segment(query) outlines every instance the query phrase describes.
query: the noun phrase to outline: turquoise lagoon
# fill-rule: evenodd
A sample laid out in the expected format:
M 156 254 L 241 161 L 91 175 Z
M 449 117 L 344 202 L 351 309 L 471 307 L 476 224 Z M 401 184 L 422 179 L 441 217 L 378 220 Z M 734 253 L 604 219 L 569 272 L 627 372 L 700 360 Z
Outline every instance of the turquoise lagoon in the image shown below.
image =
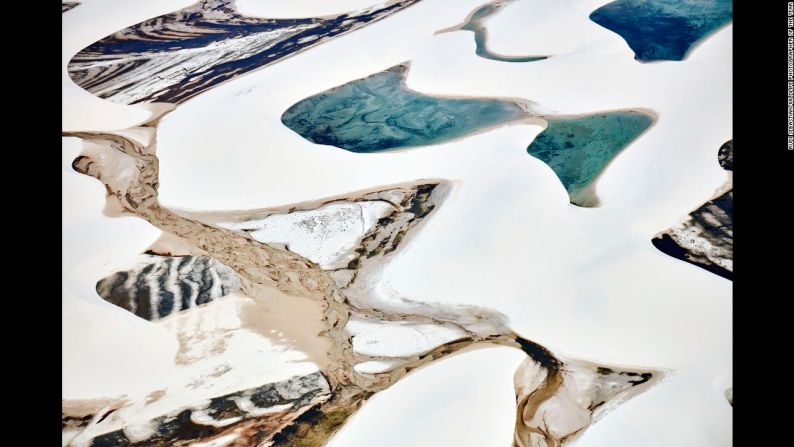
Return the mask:
M 414 92 L 404 85 L 408 66 L 400 65 L 364 78 L 353 81 L 299 101 L 282 114 L 282 123 L 312 143 L 332 146 L 356 153 L 376 153 L 402 148 L 431 145 L 441 143 L 499 125 L 527 120 L 534 117 L 546 120 L 549 126 L 529 145 L 527 152 L 550 166 L 569 193 L 571 203 L 581 206 L 596 206 L 598 201 L 593 192 L 594 182 L 612 159 L 653 124 L 654 117 L 647 113 L 629 110 L 605 112 L 572 117 L 560 116 L 536 116 L 514 101 L 490 98 L 474 99 L 435 97 Z
M 496 99 L 446 98 L 424 95 L 408 89 L 404 84 L 408 66 L 400 65 L 362 79 L 356 80 L 300 101 L 289 108 L 281 117 L 282 123 L 306 139 L 315 143 L 335 146 L 355 153 L 372 153 L 407 147 L 422 146 L 441 143 L 498 125 L 525 119 L 528 113 L 516 102 Z
M 599 202 L 593 191 L 594 182 L 611 160 L 620 152 L 652 125 L 654 118 L 646 113 L 628 110 L 594 114 L 569 118 L 555 117 L 545 118 L 549 125 L 528 147 L 527 152 L 550 166 L 565 187 L 573 204 L 587 207 L 596 206 Z
M 679 61 L 684 59 L 696 44 L 732 20 L 732 0 L 616 0 L 597 9 L 589 16 L 594 22 L 620 35 L 634 52 L 636 60 L 645 62 L 662 60 Z

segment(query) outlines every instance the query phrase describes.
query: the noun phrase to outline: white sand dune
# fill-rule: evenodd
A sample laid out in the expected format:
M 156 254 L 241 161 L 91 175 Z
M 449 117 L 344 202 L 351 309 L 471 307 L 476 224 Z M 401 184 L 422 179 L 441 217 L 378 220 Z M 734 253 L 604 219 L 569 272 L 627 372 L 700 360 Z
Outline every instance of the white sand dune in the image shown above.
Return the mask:
M 451 194 L 407 250 L 386 269 L 383 284 L 414 300 L 485 306 L 505 313 L 518 333 L 559 353 L 592 360 L 672 369 L 675 375 L 601 419 L 577 443 L 583 447 L 731 445 L 732 413 L 723 393 L 732 383 L 732 282 L 662 254 L 651 245 L 651 238 L 713 195 L 727 177 L 717 162 L 717 149 L 732 136 L 732 30 L 730 25 L 702 43 L 686 61 L 639 64 L 622 38 L 588 20 L 589 13 L 607 1 L 518 1 L 487 22 L 490 50 L 502 54 L 552 54 L 550 60 L 528 63 L 495 62 L 476 56 L 472 33 L 458 32 L 434 36 L 434 32 L 459 23 L 484 0 L 426 0 L 387 19 L 220 86 L 185 103 L 163 120 L 159 131 L 160 199 L 166 206 L 196 210 L 248 209 L 275 206 L 422 178 L 442 178 L 455 182 Z M 410 60 L 408 87 L 426 94 L 526 98 L 545 112 L 581 113 L 632 107 L 652 108 L 659 116 L 658 122 L 611 163 L 596 186 L 603 206 L 589 210 L 570 205 L 563 186 L 548 166 L 525 153 L 540 126 L 514 124 L 445 144 L 380 154 L 358 154 L 310 143 L 280 123 L 282 111 L 303 98 Z M 134 380 L 142 364 L 154 374 L 170 377 L 176 342 L 165 329 L 153 327 L 91 295 L 93 283 L 113 265 L 143 250 L 157 235 L 146 223 L 131 218 L 111 219 L 100 216 L 104 193 L 98 181 L 72 172 L 68 166 L 77 152 L 75 139 L 64 139 L 64 397 L 84 398 L 116 396 L 129 385 L 141 392 L 161 386 L 161 380 Z M 367 403 L 331 443 L 332 447 L 457 445 L 462 446 L 509 445 L 515 409 L 511 377 L 523 355 L 502 348 L 458 355 L 413 374 Z M 69 81 L 65 66 L 72 54 L 91 42 L 132 23 L 185 6 L 185 1 L 123 3 L 91 0 L 64 14 L 64 129 L 105 129 L 126 127 L 148 116 L 141 107 L 113 105 L 83 91 Z M 280 16 L 325 14 L 360 8 L 370 2 L 259 2 L 239 1 L 243 13 Z M 84 368 L 90 358 L 109 359 L 96 368 Z

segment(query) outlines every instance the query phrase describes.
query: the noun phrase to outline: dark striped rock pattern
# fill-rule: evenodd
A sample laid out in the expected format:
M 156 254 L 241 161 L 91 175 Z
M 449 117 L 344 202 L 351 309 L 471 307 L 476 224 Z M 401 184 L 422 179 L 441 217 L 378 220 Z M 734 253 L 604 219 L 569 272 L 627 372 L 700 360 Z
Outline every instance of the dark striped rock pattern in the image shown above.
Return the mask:
M 80 5 L 80 2 L 62 2 L 62 13 L 66 12 L 75 7 Z
M 80 430 L 89 425 L 92 420 L 95 416 L 95 414 L 91 414 L 76 416 L 68 414 L 64 411 L 62 414 L 62 425 L 61 427 L 62 431 L 73 430 Z
M 236 273 L 230 268 L 213 258 L 202 256 L 189 256 L 173 257 L 150 255 L 141 255 L 145 258 L 143 264 L 131 269 L 117 272 L 99 281 L 96 286 L 97 293 L 107 301 L 147 320 L 154 321 L 179 311 L 186 310 L 199 305 L 205 304 L 239 290 L 240 281 Z
M 691 212 L 681 223 L 657 235 L 652 241 L 653 245 L 666 254 L 693 264 L 725 278 L 733 280 L 733 234 L 732 179 L 722 187 L 723 192 Z M 732 140 L 725 143 L 718 151 L 718 161 L 723 168 L 729 171 L 733 169 L 733 148 Z
M 94 447 L 127 446 L 160 446 L 187 445 L 196 441 L 206 442 L 223 436 L 236 435 L 238 439 L 233 446 L 255 446 L 266 443 L 297 417 L 330 396 L 329 384 L 320 372 L 303 376 L 295 376 L 290 379 L 228 394 L 211 399 L 204 404 L 177 410 L 155 418 L 147 424 L 150 428 L 149 436 L 142 437 L 126 427 L 109 431 L 102 429 L 118 423 L 110 414 L 86 428 L 87 446 Z
M 402 0 L 360 11 L 343 14 L 333 17 L 286 19 L 273 19 L 243 16 L 237 12 L 233 0 L 203 0 L 181 10 L 150 19 L 117 32 L 98 41 L 82 50 L 73 57 L 68 66 L 69 75 L 76 84 L 97 96 L 118 103 L 165 102 L 180 103 L 223 82 L 272 63 L 344 33 L 352 31 L 379 20 L 421 1 L 417 0 Z

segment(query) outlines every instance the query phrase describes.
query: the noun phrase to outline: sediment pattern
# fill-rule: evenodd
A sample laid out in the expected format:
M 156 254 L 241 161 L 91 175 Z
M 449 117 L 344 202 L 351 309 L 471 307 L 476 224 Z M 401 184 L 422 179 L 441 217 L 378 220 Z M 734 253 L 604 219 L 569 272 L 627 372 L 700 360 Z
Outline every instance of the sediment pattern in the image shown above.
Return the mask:
M 318 308 L 324 330 L 315 336 L 329 341 L 326 361 L 318 363 L 317 387 L 296 387 L 285 404 L 274 398 L 267 401 L 274 413 L 246 412 L 240 401 L 271 392 L 240 392 L 211 399 L 209 406 L 193 406 L 153 418 L 145 427 L 114 427 L 113 414 L 87 427 L 71 445 L 186 445 L 197 440 L 227 440 L 235 445 L 322 446 L 367 399 L 419 367 L 478 343 L 514 347 L 526 353 L 537 373 L 522 373 L 517 391 L 520 403 L 519 413 L 528 415 L 517 428 L 517 439 L 524 439 L 525 430 L 539 432 L 536 445 L 558 445 L 566 440 L 568 417 L 577 420 L 579 434 L 589 425 L 600 402 L 616 402 L 624 388 L 623 375 L 649 385 L 662 377 L 663 372 L 631 368 L 612 375 L 601 365 L 561 359 L 547 349 L 512 332 L 503 314 L 472 306 L 445 306 L 420 303 L 377 288 L 384 264 L 397 255 L 446 196 L 449 186 L 440 180 L 418 181 L 279 209 L 210 213 L 174 212 L 158 202 L 159 169 L 156 153 L 156 129 L 159 117 L 127 133 L 71 132 L 63 134 L 84 139 L 84 151 L 72 165 L 77 171 L 97 178 L 106 186 L 108 200 L 125 213 L 139 217 L 235 271 L 243 292 L 255 294 L 257 288 L 276 288 L 296 299 L 303 298 Z M 325 268 L 287 248 L 307 233 L 324 235 L 323 227 L 339 224 L 320 216 L 357 204 L 360 210 L 378 203 L 374 225 L 360 225 L 366 218 L 347 220 L 361 230 L 348 239 L 349 251 L 332 244 L 312 254 L 330 260 Z M 579 407 L 559 407 L 560 417 L 550 421 L 542 417 L 542 426 L 531 417 L 562 397 L 580 403 Z M 274 308 L 282 322 L 301 317 L 286 306 Z M 257 233 L 263 238 L 278 233 L 285 248 L 254 240 Z M 380 362 L 379 368 L 359 368 L 355 365 Z M 582 379 L 593 372 L 603 371 L 597 379 Z M 281 398 L 286 399 L 278 385 L 266 387 L 276 390 Z M 333 264 L 341 258 L 348 262 L 340 268 Z M 136 141 L 123 135 L 147 135 Z M 525 391 L 532 387 L 548 391 L 541 392 Z M 292 213 L 298 219 L 284 219 Z M 318 209 L 319 215 L 305 212 Z M 339 258 L 326 256 L 335 252 Z M 392 337 L 397 331 L 404 336 Z
M 237 13 L 233 0 L 203 0 L 182 10 L 147 20 L 99 40 L 76 54 L 68 64 L 69 75 L 76 84 L 97 96 L 118 103 L 131 104 L 145 102 L 159 102 L 180 103 L 223 82 L 270 64 L 335 37 L 383 19 L 422 0 L 402 0 L 363 10 L 333 17 L 292 19 L 271 19 L 245 16 Z
M 239 290 L 240 282 L 233 270 L 212 258 L 204 256 L 193 256 L 171 257 L 148 255 L 143 255 L 143 264 L 132 269 L 117 272 L 99 281 L 96 286 L 97 292 L 102 298 L 113 304 L 131 312 L 142 318 L 152 321 L 165 317 L 175 312 L 186 310 L 201 304 L 205 304 Z
M 306 139 L 315 143 L 334 146 L 353 152 L 366 153 L 377 152 L 405 147 L 431 145 L 473 133 L 493 126 L 523 119 L 525 115 L 524 109 L 514 101 L 487 99 L 440 98 L 421 94 L 406 88 L 405 81 L 408 66 L 404 64 L 343 85 L 303 100 L 293 105 L 282 115 L 281 120 L 285 125 Z
M 733 145 L 732 140 L 721 146 L 718 152 L 718 160 L 721 166 L 729 172 L 729 179 L 715 198 L 710 200 L 693 211 L 681 222 L 669 229 L 656 235 L 652 241 L 655 247 L 666 254 L 693 264 L 732 281 L 733 275 L 733 226 L 732 189 Z
M 617 371 L 611 368 L 574 361 L 567 362 L 564 368 L 543 368 L 531 358 L 526 358 L 514 375 L 517 406 L 516 424 L 513 447 L 557 447 L 574 440 L 590 425 L 602 417 L 621 402 L 642 391 L 655 376 L 655 372 L 634 369 Z
M 616 0 L 597 9 L 590 16 L 591 20 L 621 36 L 635 53 L 635 59 L 641 62 L 666 60 L 671 61 L 680 61 L 686 58 L 695 45 L 732 20 L 732 0 Z

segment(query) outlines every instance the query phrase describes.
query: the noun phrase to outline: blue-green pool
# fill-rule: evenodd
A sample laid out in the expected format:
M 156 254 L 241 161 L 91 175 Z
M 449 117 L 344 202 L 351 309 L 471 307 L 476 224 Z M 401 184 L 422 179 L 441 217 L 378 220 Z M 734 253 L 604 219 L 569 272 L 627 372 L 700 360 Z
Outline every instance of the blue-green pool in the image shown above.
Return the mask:
M 403 148 L 438 144 L 491 127 L 536 117 L 545 119 L 549 125 L 527 148 L 528 153 L 549 165 L 565 187 L 573 204 L 588 207 L 598 205 L 598 200 L 593 192 L 595 181 L 610 161 L 649 127 L 655 119 L 649 113 L 627 110 L 596 113 L 576 117 L 534 115 L 515 101 L 503 99 L 450 98 L 429 96 L 408 89 L 405 84 L 407 66 L 400 65 L 364 78 L 353 81 L 299 101 L 282 114 L 281 120 L 288 127 L 311 142 L 332 146 L 356 153 L 374 153 Z
M 646 62 L 664 60 L 679 61 L 684 59 L 696 44 L 732 20 L 732 0 L 616 0 L 601 7 L 591 13 L 590 20 L 620 35 L 635 53 L 635 59 Z
M 601 113 L 569 118 L 546 118 L 548 126 L 529 146 L 527 150 L 529 154 L 543 161 L 552 168 L 568 192 L 571 203 L 581 206 L 596 206 L 598 201 L 593 192 L 591 186 L 607 165 L 618 153 L 633 141 L 653 124 L 653 117 L 645 113 L 629 110 Z
M 421 94 L 408 89 L 404 83 L 407 67 L 400 65 L 362 79 L 356 80 L 300 101 L 283 113 L 281 120 L 285 125 L 306 139 L 315 143 L 334 146 L 356 153 L 371 153 L 406 147 L 432 145 L 470 134 L 497 125 L 523 119 L 528 115 L 516 102 L 496 99 L 462 99 L 435 97 Z

